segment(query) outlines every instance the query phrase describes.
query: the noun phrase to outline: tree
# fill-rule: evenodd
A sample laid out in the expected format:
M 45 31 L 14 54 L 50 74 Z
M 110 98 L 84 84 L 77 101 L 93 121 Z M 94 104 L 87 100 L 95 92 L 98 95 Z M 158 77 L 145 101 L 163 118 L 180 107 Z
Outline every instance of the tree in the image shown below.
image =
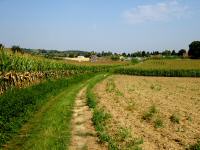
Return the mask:
M 145 57 L 146 56 L 146 52 L 144 51 L 142 51 L 142 57 Z
M 181 49 L 180 51 L 179 49 L 178 56 L 184 56 L 185 53 L 186 55 L 186 50 L 185 49 Z
M 124 52 L 123 51 L 122 56 L 126 57 L 128 55 Z
M 117 55 L 112 55 L 111 58 L 113 61 L 117 61 L 121 58 Z
M 13 53 L 20 52 L 22 52 L 21 48 L 18 46 L 14 45 L 14 47 L 13 45 L 11 49 Z
M 171 54 L 172 55 L 174 56 L 178 54 L 176 52 L 174 49 Z
M 4 48 L 4 45 L 0 43 L 0 50 Z
M 162 55 L 166 56 L 170 56 L 171 55 L 171 51 L 170 50 L 166 50 L 162 52 Z
M 191 58 L 200 58 L 200 41 L 194 41 L 189 45 L 189 49 L 188 54 Z
M 75 54 L 74 53 L 70 53 L 69 56 L 70 58 L 74 58 L 75 56 Z

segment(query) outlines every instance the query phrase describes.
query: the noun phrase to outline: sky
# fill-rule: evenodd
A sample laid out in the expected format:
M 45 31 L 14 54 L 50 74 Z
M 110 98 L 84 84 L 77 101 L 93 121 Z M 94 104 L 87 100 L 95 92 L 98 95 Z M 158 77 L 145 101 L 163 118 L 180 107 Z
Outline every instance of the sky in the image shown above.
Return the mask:
M 157 50 L 162 51 L 166 49 L 174 50 L 188 49 L 188 45 L 193 41 L 200 40 L 200 0 L 0 0 L 0 43 L 3 43 L 6 47 L 10 47 L 13 45 L 18 45 L 25 48 L 44 49 L 71 50 L 101 51 L 124 52 L 132 52 L 140 50 L 156 51 Z

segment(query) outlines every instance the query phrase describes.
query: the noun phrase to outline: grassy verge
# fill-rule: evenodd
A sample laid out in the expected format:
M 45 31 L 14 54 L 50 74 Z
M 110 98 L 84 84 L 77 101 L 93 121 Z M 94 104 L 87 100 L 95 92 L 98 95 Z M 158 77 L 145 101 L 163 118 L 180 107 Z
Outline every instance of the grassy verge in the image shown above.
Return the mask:
M 93 110 L 93 115 L 92 120 L 94 125 L 97 132 L 98 137 L 100 141 L 100 142 L 109 144 L 108 145 L 108 148 L 111 150 L 118 150 L 122 149 L 133 150 L 138 150 L 142 148 L 139 145 L 143 143 L 143 141 L 144 140 L 140 139 L 133 138 L 128 129 L 124 128 L 117 128 L 115 134 L 111 134 L 109 133 L 107 124 L 112 117 L 111 116 L 109 113 L 105 112 L 106 111 L 98 106 L 98 102 L 92 90 L 97 83 L 102 80 L 105 79 L 106 76 L 98 76 L 97 78 L 92 81 L 89 85 L 87 89 L 87 94 L 86 92 L 87 98 L 87 103 L 89 107 Z
M 42 126 L 37 128 L 38 130 L 46 126 L 52 127 L 55 126 L 55 130 L 57 130 L 56 125 L 58 123 L 69 124 L 69 119 L 71 114 L 70 112 L 72 107 L 73 101 L 75 95 L 78 91 L 81 85 L 80 82 L 90 78 L 95 74 L 89 74 L 87 75 L 83 75 L 70 78 L 66 79 L 61 79 L 54 81 L 47 81 L 43 83 L 38 84 L 25 89 L 16 89 L 8 91 L 0 97 L 0 147 L 4 144 L 15 135 L 19 132 L 19 130 L 23 124 L 29 120 L 37 110 L 39 111 L 42 106 L 50 100 L 57 101 L 56 104 L 50 103 L 49 109 L 51 109 L 49 113 L 42 114 L 42 117 L 46 117 L 42 119 L 44 122 L 39 124 Z M 62 130 L 62 125 L 59 125 L 58 128 Z M 34 133 L 31 133 L 31 137 L 33 137 Z M 47 122 L 44 121 L 47 117 Z M 71 96 L 69 92 L 72 91 Z M 67 89 L 70 91 L 66 91 L 65 89 Z M 55 120 L 59 118 L 61 120 Z M 22 137 L 27 135 L 21 135 Z M 57 143 L 61 143 L 58 140 Z M 64 89 L 65 91 L 61 93 Z M 44 108 L 44 112 L 46 112 L 45 110 Z M 53 126 L 49 126 L 50 124 Z M 64 108 L 65 105 L 65 110 Z

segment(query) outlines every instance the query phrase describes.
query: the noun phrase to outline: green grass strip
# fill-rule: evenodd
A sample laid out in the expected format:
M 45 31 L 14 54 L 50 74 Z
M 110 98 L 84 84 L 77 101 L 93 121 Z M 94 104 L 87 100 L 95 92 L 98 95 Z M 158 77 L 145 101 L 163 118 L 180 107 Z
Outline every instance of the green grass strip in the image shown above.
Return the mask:
M 0 96 L 0 146 L 8 142 L 12 137 L 18 133 L 23 124 L 29 120 L 34 114 L 37 110 L 40 111 L 41 107 L 45 104 L 50 105 L 48 109 L 44 111 L 42 116 L 46 116 L 48 121 L 48 116 L 52 118 L 49 122 L 44 122 L 44 124 L 39 121 L 39 124 L 43 125 L 53 123 L 52 127 L 56 125 L 52 122 L 53 117 L 59 124 L 59 117 L 52 114 L 54 113 L 46 113 L 48 110 L 55 111 L 55 114 L 66 117 L 66 120 L 68 119 L 73 102 L 75 95 L 81 87 L 81 82 L 86 80 L 94 76 L 94 74 L 90 74 L 86 75 L 82 75 L 66 79 L 62 79 L 54 81 L 47 81 L 31 87 L 24 89 L 16 89 L 6 92 L 4 95 Z M 47 103 L 52 100 L 57 102 L 54 103 Z M 69 122 L 64 122 L 69 125 Z M 30 133 L 32 138 L 33 133 Z M 62 127 L 59 125 L 60 129 Z M 26 136 L 25 134 L 21 136 Z M 64 93 L 62 92 L 64 89 Z
M 50 149 L 67 149 L 70 143 L 71 128 L 70 124 L 72 115 L 72 111 L 74 103 L 74 101 L 79 90 L 84 86 L 86 81 L 82 82 L 75 85 L 70 86 L 70 90 L 69 88 L 63 91 L 55 97 L 52 98 L 42 109 L 37 112 L 31 120 L 27 123 L 25 127 L 22 131 L 26 130 L 30 130 L 25 135 L 25 137 L 19 138 L 20 136 L 16 137 L 12 144 L 12 140 L 10 144 L 11 145 L 11 149 L 31 149 L 35 150 L 35 149 L 39 150 Z M 30 129 L 28 128 L 33 127 Z

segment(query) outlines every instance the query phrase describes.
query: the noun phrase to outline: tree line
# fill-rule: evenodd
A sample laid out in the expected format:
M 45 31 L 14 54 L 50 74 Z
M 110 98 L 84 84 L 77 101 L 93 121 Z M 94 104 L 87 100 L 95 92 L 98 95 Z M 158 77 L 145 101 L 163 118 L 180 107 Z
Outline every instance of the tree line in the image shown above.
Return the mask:
M 118 56 L 131 57 L 147 57 L 159 55 L 166 56 L 178 56 L 182 57 L 186 55 L 187 53 L 190 58 L 200 58 L 200 41 L 193 41 L 190 45 L 189 43 L 189 48 L 188 52 L 184 49 L 178 50 L 180 51 L 172 50 L 165 50 L 161 52 L 159 51 L 139 51 L 131 53 L 126 53 L 124 52 L 120 54 L 111 52 L 112 51 L 93 52 L 95 51 L 90 52 L 78 51 L 59 51 L 55 50 L 53 51 L 47 50 L 41 49 L 43 50 L 37 50 L 37 53 L 43 55 L 47 57 L 53 57 L 57 56 L 62 57 L 75 57 L 81 55 L 86 57 L 90 57 L 93 55 L 95 55 L 99 57 L 110 56 L 114 58 L 114 59 L 118 57 Z M 11 51 L 14 53 L 18 52 L 19 53 L 36 53 L 30 49 L 19 48 L 21 47 L 15 45 L 11 47 Z M 0 43 L 0 50 L 4 48 L 4 45 Z

